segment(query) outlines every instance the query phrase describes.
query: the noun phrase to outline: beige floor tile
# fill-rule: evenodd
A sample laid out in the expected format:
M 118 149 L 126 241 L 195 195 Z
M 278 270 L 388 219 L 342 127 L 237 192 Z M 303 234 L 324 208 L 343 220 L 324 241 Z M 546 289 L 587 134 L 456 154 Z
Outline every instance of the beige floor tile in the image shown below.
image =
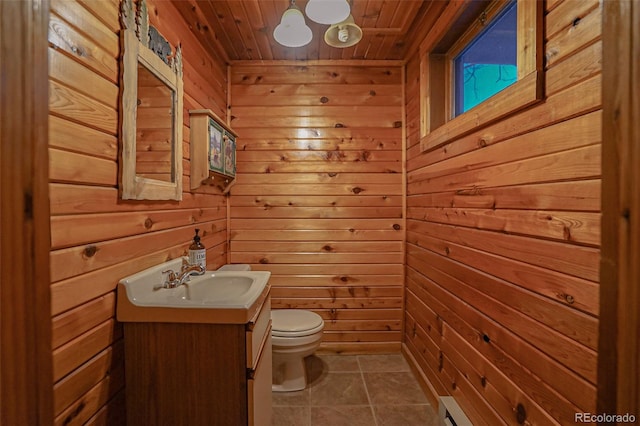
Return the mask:
M 369 396 L 373 405 L 394 404 L 425 404 L 428 402 L 423 392 L 415 378 L 411 372 L 383 373 L 375 373 L 367 372 L 363 374 Z
M 272 406 L 310 406 L 309 392 L 308 388 L 301 391 L 287 392 L 272 392 Z
M 310 407 L 306 406 L 275 407 L 275 405 L 272 410 L 272 426 L 310 426 Z
M 372 355 L 358 356 L 358 361 L 362 372 L 403 372 L 410 371 L 409 365 L 401 354 L 382 354 L 378 355 Z
M 352 405 L 365 405 L 369 403 L 362 378 L 361 373 L 329 373 L 324 377 L 322 381 L 310 388 L 310 401 L 312 406 Z
M 318 358 L 320 358 L 329 372 L 355 372 L 360 371 L 360 367 L 358 361 L 358 356 L 354 355 L 319 355 Z
M 438 425 L 436 412 L 429 404 L 415 377 L 401 354 L 377 355 L 320 355 L 308 357 L 305 361 L 307 370 L 308 388 L 299 392 L 273 393 L 273 426 L 338 426 L 342 425 L 355 426 L 434 426 Z
M 355 406 L 343 405 L 341 406 L 327 406 L 311 407 L 311 426 L 371 426 L 375 424 L 374 417 L 370 406 Z
M 418 405 L 378 405 L 374 406 L 374 410 L 377 426 L 435 426 L 439 425 L 437 415 L 431 406 L 427 404 L 422 404 Z

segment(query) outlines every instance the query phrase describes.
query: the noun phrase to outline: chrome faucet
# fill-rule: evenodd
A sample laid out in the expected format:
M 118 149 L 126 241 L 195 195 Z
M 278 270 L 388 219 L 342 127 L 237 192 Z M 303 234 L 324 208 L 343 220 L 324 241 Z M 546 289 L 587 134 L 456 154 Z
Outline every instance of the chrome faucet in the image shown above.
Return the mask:
M 161 285 L 154 287 L 154 289 L 167 288 L 175 288 L 189 281 L 191 274 L 195 272 L 200 275 L 205 273 L 205 268 L 198 264 L 190 264 L 184 260 L 180 272 L 178 273 L 172 270 L 168 270 L 161 272 L 164 274 L 168 274 L 165 282 Z
M 182 266 L 180 274 L 176 278 L 178 282 L 178 286 L 183 284 L 189 280 L 192 273 L 195 272 L 199 275 L 205 274 L 205 268 L 199 264 L 189 264 L 185 262 Z

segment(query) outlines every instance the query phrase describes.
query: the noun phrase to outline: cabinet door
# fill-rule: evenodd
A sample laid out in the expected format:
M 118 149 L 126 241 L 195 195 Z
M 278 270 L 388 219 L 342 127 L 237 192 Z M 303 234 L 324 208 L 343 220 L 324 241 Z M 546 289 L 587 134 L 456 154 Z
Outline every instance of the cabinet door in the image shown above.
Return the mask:
M 266 342 L 265 337 L 267 333 L 267 330 L 270 325 L 270 317 L 271 307 L 270 298 L 268 297 L 264 303 L 256 319 L 249 323 L 246 335 L 247 359 L 247 369 L 255 369 L 260 355 L 260 352 L 264 350 L 262 347 Z M 270 335 L 270 330 L 268 334 Z
M 231 177 L 235 177 L 236 171 L 236 145 L 235 136 L 225 131 L 224 140 L 224 174 Z
M 249 426 L 271 426 L 272 422 L 272 354 L 271 327 L 269 326 L 265 343 L 252 378 L 248 380 L 248 394 Z
M 225 154 L 224 139 L 224 134 L 225 130 L 214 120 L 211 117 L 208 121 L 208 128 L 207 139 L 209 147 L 208 150 L 208 167 L 210 171 L 221 173 L 224 173 Z

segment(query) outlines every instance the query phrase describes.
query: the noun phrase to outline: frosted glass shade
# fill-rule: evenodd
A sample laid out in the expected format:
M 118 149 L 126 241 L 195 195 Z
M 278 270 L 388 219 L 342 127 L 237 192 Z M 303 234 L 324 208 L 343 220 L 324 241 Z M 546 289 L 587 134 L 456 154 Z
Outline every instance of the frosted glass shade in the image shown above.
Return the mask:
M 306 15 L 313 21 L 321 24 L 330 25 L 344 21 L 350 14 L 350 7 L 346 0 L 309 0 L 306 6 L 305 11 Z
M 274 30 L 273 37 L 280 44 L 287 47 L 300 47 L 309 43 L 312 38 L 312 31 L 306 24 L 302 13 L 297 7 L 293 6 L 286 10 L 283 15 L 280 23 Z

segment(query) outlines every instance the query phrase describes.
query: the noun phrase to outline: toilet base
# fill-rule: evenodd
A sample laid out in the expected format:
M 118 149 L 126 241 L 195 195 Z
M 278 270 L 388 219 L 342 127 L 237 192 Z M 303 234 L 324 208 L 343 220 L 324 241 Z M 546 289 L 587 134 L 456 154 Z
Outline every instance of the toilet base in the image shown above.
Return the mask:
M 307 383 L 304 357 L 288 357 L 277 362 L 274 357 L 272 377 L 272 391 L 277 392 L 291 392 L 305 389 Z
M 322 318 L 318 314 L 308 311 L 291 309 L 293 310 L 278 310 L 272 311 L 272 392 L 290 392 L 303 390 L 307 385 L 307 380 L 305 358 L 313 354 L 320 345 L 322 338 L 322 332 L 324 325 Z

